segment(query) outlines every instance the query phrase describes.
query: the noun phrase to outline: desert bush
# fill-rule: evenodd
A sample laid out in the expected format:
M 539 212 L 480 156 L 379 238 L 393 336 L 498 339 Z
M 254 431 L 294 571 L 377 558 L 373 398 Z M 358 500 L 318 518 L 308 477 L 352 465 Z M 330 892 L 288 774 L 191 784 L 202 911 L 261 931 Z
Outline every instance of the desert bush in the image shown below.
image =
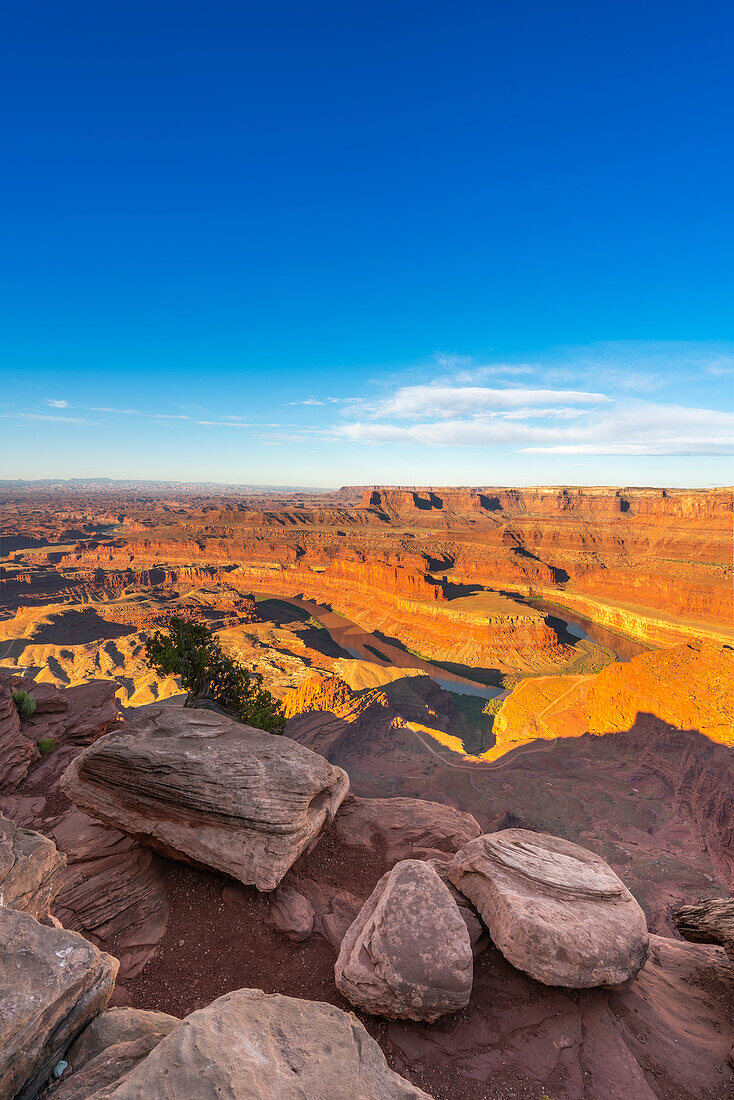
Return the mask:
M 43 755 L 47 755 L 53 751 L 55 747 L 55 741 L 49 737 L 42 737 L 37 742 L 37 746 L 42 756 Z
M 266 690 L 261 687 L 262 677 L 249 671 L 240 662 L 225 654 L 212 632 L 204 624 L 173 617 L 169 622 L 167 632 L 157 631 L 146 643 L 147 664 L 162 676 L 173 675 L 180 678 L 182 686 L 187 693 L 186 706 L 201 707 L 213 706 L 230 713 L 240 721 L 274 734 L 282 734 L 285 728 L 285 719 L 280 712 L 280 703 Z
M 488 715 L 493 717 L 497 715 L 504 702 L 504 698 L 489 698 L 486 702 L 483 708 L 483 714 Z
M 32 693 L 21 690 L 17 690 L 12 693 L 13 700 L 21 720 L 26 720 L 36 711 L 36 700 Z

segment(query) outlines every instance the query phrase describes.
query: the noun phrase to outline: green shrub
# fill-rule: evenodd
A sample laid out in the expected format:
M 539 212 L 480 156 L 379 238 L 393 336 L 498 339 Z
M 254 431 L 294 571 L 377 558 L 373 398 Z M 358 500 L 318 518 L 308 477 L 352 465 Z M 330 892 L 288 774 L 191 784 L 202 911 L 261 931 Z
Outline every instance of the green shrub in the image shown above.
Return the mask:
M 21 720 L 26 720 L 36 711 L 36 700 L 32 693 L 21 690 L 17 690 L 12 693 L 12 697 Z
M 495 717 L 497 715 L 504 702 L 504 698 L 499 698 L 495 697 L 487 700 L 483 708 L 483 714 Z
M 147 664 L 161 676 L 173 675 L 179 677 L 183 688 L 188 694 L 186 706 L 215 706 L 231 713 L 244 723 L 274 734 L 283 734 L 285 727 L 285 718 L 280 712 L 280 703 L 267 691 L 261 687 L 262 676 L 249 672 L 241 663 L 225 654 L 212 632 L 203 624 L 174 617 L 169 621 L 167 633 L 157 632 L 145 643 Z
M 55 741 L 49 737 L 42 737 L 37 742 L 37 746 L 42 756 L 47 755 L 53 751 L 55 747 Z

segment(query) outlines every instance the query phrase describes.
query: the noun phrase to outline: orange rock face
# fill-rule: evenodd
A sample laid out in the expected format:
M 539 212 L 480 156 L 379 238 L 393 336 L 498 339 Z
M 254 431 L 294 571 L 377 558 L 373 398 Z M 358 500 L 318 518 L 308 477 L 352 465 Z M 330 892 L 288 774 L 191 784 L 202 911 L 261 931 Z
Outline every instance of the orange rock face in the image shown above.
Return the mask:
M 731 536 L 732 496 L 729 491 L 593 488 L 496 489 L 382 488 L 374 486 L 325 495 L 242 498 L 233 493 L 137 494 L 112 489 L 98 494 L 53 490 L 48 499 L 28 489 L 0 505 L 6 553 L 0 590 L 0 614 L 9 619 L 18 608 L 42 608 L 52 604 L 93 602 L 105 619 L 104 600 L 120 601 L 150 593 L 181 606 L 182 599 L 217 613 L 215 627 L 237 630 L 255 617 L 250 592 L 312 600 L 432 661 L 482 668 L 494 684 L 504 675 L 567 673 L 578 656 L 568 637 L 554 627 L 547 615 L 563 616 L 563 608 L 652 647 L 668 646 L 694 640 L 720 644 L 733 642 Z M 154 622 L 143 611 L 135 625 L 142 632 Z
M 515 747 L 536 738 L 576 737 L 588 733 L 599 735 L 632 729 L 640 715 L 649 714 L 678 729 L 698 731 L 714 742 L 734 747 L 734 648 L 692 644 L 644 653 L 623 664 L 614 663 L 594 676 L 531 678 L 520 683 L 505 701 L 494 722 L 496 746 L 486 755 L 494 759 Z

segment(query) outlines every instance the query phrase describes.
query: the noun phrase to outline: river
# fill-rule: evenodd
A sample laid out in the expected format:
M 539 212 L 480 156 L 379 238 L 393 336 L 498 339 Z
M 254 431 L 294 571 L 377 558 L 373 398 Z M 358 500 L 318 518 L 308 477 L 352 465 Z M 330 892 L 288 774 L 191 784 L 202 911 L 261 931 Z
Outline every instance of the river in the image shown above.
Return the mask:
M 444 669 L 378 637 L 338 613 L 313 601 L 265 593 L 256 593 L 298 607 L 320 622 L 338 645 L 356 659 L 399 668 L 415 668 L 424 672 L 445 689 L 465 694 L 486 698 L 493 698 L 506 694 L 504 688 L 490 687 Z
M 388 642 L 334 611 L 314 601 L 262 593 L 257 593 L 298 607 L 320 622 L 337 644 L 356 659 L 388 666 L 420 669 L 446 690 L 486 698 L 494 698 L 507 694 L 505 689 L 485 685 L 449 671 L 401 648 Z M 649 648 L 641 643 L 621 635 L 549 602 L 512 595 L 514 599 L 548 615 L 562 635 L 564 631 L 573 638 L 586 638 L 611 650 L 622 663 Z
M 641 642 L 613 631 L 575 613 L 564 607 L 545 601 L 512 594 L 512 598 L 547 615 L 552 619 L 559 620 L 568 634 L 575 638 L 586 638 L 611 650 L 620 662 L 626 662 L 643 652 L 647 651 L 650 647 Z

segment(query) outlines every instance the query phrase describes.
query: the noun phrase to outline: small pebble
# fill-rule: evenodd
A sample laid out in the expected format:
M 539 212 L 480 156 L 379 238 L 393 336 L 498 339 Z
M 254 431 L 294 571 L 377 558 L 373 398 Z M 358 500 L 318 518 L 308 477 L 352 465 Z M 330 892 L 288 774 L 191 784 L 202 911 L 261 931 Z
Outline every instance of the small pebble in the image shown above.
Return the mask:
M 61 1060 L 57 1064 L 54 1068 L 53 1073 L 54 1077 L 58 1079 L 62 1076 L 64 1072 L 68 1067 L 68 1062 Z

